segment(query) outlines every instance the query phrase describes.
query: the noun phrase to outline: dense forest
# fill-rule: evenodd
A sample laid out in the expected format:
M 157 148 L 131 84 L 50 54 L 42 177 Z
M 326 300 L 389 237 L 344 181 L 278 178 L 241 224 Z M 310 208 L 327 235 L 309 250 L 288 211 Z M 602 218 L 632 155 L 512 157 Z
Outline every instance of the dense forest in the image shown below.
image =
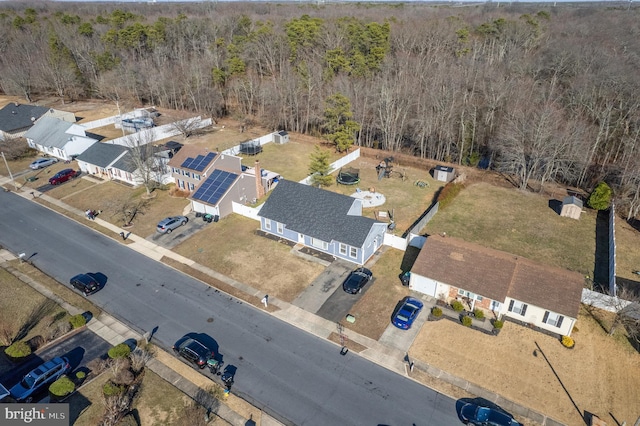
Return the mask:
M 118 103 L 149 104 L 259 123 L 268 127 L 323 136 L 340 150 L 349 148 L 350 143 L 460 164 L 487 166 L 509 175 L 519 187 L 553 181 L 590 191 L 602 179 L 611 184 L 620 210 L 631 219 L 640 209 L 640 8 L 613 4 L 519 4 L 491 3 L 461 7 L 412 4 L 190 3 L 172 4 L 42 3 L 4 3 L 0 15 L 0 89 L 33 102 L 42 96 L 56 96 L 65 101 L 96 97 Z

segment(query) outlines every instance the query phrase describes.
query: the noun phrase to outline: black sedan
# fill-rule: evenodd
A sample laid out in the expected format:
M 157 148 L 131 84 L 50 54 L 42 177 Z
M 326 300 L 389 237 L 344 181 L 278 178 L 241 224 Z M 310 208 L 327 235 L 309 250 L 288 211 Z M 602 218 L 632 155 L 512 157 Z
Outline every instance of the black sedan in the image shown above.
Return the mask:
M 352 294 L 356 294 L 361 292 L 366 283 L 373 279 L 373 273 L 369 270 L 363 267 L 360 267 L 355 270 L 351 272 L 347 278 L 343 283 L 343 290 L 348 293 Z
M 510 416 L 504 413 L 488 407 L 484 407 L 471 403 L 466 403 L 461 410 L 461 417 L 466 424 L 478 426 L 520 426 L 522 425 Z
M 96 292 L 101 288 L 98 282 L 90 272 L 85 274 L 79 274 L 71 278 L 70 281 L 71 286 L 83 292 L 87 296 Z

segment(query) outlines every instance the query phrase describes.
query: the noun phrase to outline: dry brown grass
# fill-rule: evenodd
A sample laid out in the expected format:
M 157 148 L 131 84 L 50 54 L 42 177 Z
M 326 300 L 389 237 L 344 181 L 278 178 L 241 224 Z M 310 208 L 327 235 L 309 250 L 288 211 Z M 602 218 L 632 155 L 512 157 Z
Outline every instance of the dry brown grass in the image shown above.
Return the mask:
M 289 253 L 291 247 L 254 234 L 258 227 L 258 222 L 238 215 L 232 215 L 212 226 L 207 227 L 176 247 L 174 251 L 201 264 L 280 299 L 290 302 L 316 277 L 321 273 L 324 268 L 320 265 Z
M 638 282 L 640 277 L 632 271 L 640 270 L 640 250 L 637 249 L 640 247 L 640 233 L 620 217 L 616 218 L 616 275 L 620 277 Z
M 438 212 L 425 228 L 425 233 L 432 234 L 446 232 L 446 234 L 488 247 L 519 255 L 541 263 L 564 268 L 593 276 L 595 257 L 595 226 L 596 214 L 589 210 L 578 220 L 561 217 L 549 207 L 549 196 L 491 185 L 487 183 L 479 183 L 467 186 L 447 208 Z
M 604 419 L 610 419 L 609 412 L 620 421 L 634 422 L 637 417 L 637 403 L 640 399 L 640 357 L 629 345 L 609 336 L 589 313 L 583 309 L 577 323 L 579 330 L 573 333 L 576 343 L 575 349 L 565 349 L 558 340 L 527 328 L 508 322 L 497 337 L 485 335 L 447 320 L 426 323 L 410 350 L 410 355 L 502 395 L 506 398 L 550 416 L 569 425 L 585 425 L 580 413 L 588 411 Z M 536 343 L 540 346 L 545 356 L 538 350 Z M 576 410 L 571 398 L 580 411 Z

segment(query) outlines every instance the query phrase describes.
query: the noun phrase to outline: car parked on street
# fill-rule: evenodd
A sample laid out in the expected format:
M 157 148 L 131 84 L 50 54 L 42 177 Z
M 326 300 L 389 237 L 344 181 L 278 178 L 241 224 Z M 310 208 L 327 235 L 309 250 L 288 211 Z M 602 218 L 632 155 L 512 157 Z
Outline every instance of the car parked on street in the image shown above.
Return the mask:
M 50 157 L 48 158 L 39 158 L 32 162 L 29 166 L 31 169 L 36 170 L 47 167 L 54 164 L 58 161 L 56 158 Z
M 406 330 L 410 329 L 413 323 L 419 314 L 423 307 L 423 303 L 419 300 L 411 297 L 406 297 L 403 301 L 400 307 L 394 315 L 392 321 L 393 325 L 401 329 Z
M 100 286 L 97 280 L 89 273 L 84 274 L 79 274 L 75 276 L 70 279 L 70 284 L 76 289 L 82 292 L 87 296 L 94 293 L 100 289 Z
M 17 384 L 10 389 L 11 396 L 18 402 L 32 402 L 35 394 L 42 389 L 55 381 L 71 369 L 68 359 L 63 357 L 57 357 L 46 362 L 30 372 Z
M 191 362 L 195 364 L 200 368 L 204 368 L 209 360 L 215 358 L 215 350 L 209 347 L 200 341 L 186 335 L 185 335 L 173 345 L 173 349 L 176 354 L 181 356 Z
M 48 180 L 51 185 L 56 185 L 67 181 L 74 178 L 80 173 L 72 169 L 64 169 L 57 173 Z
M 479 406 L 472 403 L 468 403 L 462 406 L 460 414 L 464 422 L 467 424 L 478 426 L 520 426 L 522 425 L 510 416 L 500 411 L 487 407 Z
M 372 280 L 373 274 L 368 268 L 360 267 L 355 270 L 351 272 L 344 282 L 342 286 L 344 291 L 351 294 L 356 294 L 361 292 L 366 283 Z
M 184 216 L 174 216 L 172 217 L 168 217 L 160 221 L 157 226 L 157 232 L 162 233 L 171 233 L 175 229 L 186 224 L 188 222 L 188 218 Z

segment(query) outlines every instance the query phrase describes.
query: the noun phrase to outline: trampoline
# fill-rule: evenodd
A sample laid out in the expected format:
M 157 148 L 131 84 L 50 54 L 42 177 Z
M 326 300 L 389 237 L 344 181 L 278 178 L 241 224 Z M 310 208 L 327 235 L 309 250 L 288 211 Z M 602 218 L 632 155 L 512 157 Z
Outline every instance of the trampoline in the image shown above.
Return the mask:
M 248 141 L 250 142 L 245 142 L 240 144 L 240 150 L 239 148 L 240 153 L 247 155 L 256 155 L 262 152 L 262 146 L 261 146 L 259 141 Z
M 359 173 L 359 169 L 351 168 L 343 169 L 341 168 L 338 174 L 337 178 L 337 182 L 344 185 L 354 185 L 360 183 Z

